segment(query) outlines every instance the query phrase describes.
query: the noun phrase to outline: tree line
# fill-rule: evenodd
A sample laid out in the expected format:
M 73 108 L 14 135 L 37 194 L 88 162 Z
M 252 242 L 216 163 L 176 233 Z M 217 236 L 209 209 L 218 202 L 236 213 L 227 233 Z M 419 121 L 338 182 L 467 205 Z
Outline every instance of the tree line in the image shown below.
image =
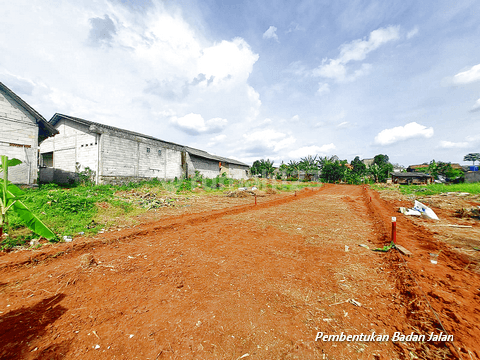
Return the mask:
M 365 182 L 371 179 L 375 182 L 385 182 L 394 167 L 389 161 L 388 155 L 383 154 L 379 154 L 374 157 L 373 162 L 370 166 L 365 165 L 358 156 L 349 164 L 347 160 L 340 160 L 336 155 L 329 157 L 313 156 L 309 155 L 303 158 L 299 161 L 291 160 L 287 163 L 283 163 L 278 167 L 279 173 L 276 178 L 281 179 L 284 173 L 288 180 L 298 180 L 301 171 L 304 175 L 304 181 L 309 181 L 315 179 L 330 183 L 344 182 L 352 184 L 357 184 Z M 272 177 L 275 171 L 274 162 L 268 159 L 255 160 L 251 168 L 251 174 L 262 177 Z
M 288 180 L 298 180 L 301 171 L 304 175 L 304 181 L 310 181 L 314 179 L 318 179 L 323 182 L 334 183 L 343 182 L 351 184 L 358 184 L 366 182 L 385 182 L 394 168 L 394 164 L 390 163 L 388 155 L 384 154 L 378 154 L 373 158 L 373 162 L 367 166 L 357 155 L 349 164 L 347 160 L 340 160 L 336 155 L 328 157 L 314 156 L 309 155 L 303 158 L 299 161 L 291 160 L 287 163 L 282 162 L 278 168 L 277 179 L 282 179 L 284 173 Z M 464 174 L 462 170 L 453 168 L 451 162 L 446 162 L 431 160 L 423 170 L 426 173 L 431 175 L 436 179 L 441 178 L 448 181 L 462 181 Z M 252 175 L 256 175 L 262 177 L 272 177 L 275 172 L 274 161 L 267 159 L 255 160 L 251 168 Z M 480 154 L 476 153 L 466 155 L 464 161 L 480 161 Z

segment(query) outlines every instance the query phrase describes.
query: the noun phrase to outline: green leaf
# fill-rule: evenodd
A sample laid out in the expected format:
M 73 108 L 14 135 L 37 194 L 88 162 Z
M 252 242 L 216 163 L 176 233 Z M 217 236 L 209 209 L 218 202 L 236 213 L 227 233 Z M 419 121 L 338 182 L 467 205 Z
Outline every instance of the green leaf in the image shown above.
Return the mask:
M 8 194 L 10 198 L 12 196 L 16 197 L 19 197 L 25 194 L 26 193 L 15 185 L 10 183 L 7 186 L 7 196 Z
M 373 250 L 371 251 L 387 252 L 391 249 L 395 247 L 395 245 L 392 241 L 389 245 L 386 245 L 382 248 L 371 249 Z
M 56 238 L 56 236 L 37 216 L 33 214 L 21 200 L 17 200 L 13 205 L 14 210 L 21 219 L 25 222 L 26 226 L 30 229 L 35 233 L 50 240 Z
M 22 163 L 22 161 L 18 159 L 14 158 L 13 159 L 9 159 L 8 162 L 8 167 L 10 167 L 18 165 Z

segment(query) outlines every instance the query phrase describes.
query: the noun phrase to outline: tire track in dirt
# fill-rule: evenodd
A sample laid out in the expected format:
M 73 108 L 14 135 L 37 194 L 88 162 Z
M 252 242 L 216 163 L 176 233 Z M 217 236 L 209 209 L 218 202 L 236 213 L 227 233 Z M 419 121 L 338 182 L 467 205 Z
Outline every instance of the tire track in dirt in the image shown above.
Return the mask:
M 276 345 L 275 356 L 259 358 L 312 358 L 312 353 L 329 358 L 311 339 L 313 334 L 306 335 L 297 327 L 320 322 L 321 329 L 358 331 L 374 322 L 377 329 L 395 329 L 403 333 L 427 334 L 431 331 L 439 332 L 438 325 L 397 252 L 374 255 L 361 247 L 349 252 L 343 251 L 343 242 L 315 251 L 304 244 L 301 235 L 291 235 L 270 227 L 264 229 L 233 220 L 229 216 L 255 214 L 291 203 L 301 212 L 304 205 L 318 195 L 321 204 L 331 199 L 339 201 L 336 217 L 312 219 L 311 226 L 320 220 L 334 238 L 349 216 L 365 229 L 365 236 L 380 247 L 389 242 L 391 217 L 397 214 L 393 205 L 379 198 L 378 193 L 357 187 L 328 185 L 317 191 L 303 191 L 294 196 L 253 205 L 245 205 L 212 212 L 173 217 L 132 230 L 104 234 L 103 238 L 72 245 L 66 244 L 56 245 L 16 268 L 13 259 L 23 260 L 15 254 L 3 255 L 11 260 L 0 270 L 6 282 L 0 290 L 7 291 L 12 300 L 28 304 L 51 291 L 65 297 L 59 307 L 50 308 L 58 297 L 52 296 L 29 308 L 4 316 L 4 320 L 13 320 L 12 315 L 27 316 L 38 308 L 53 320 L 58 319 L 42 332 L 44 337 L 39 358 L 66 352 L 70 358 L 97 358 L 101 356 L 84 346 L 95 340 L 102 344 L 102 352 L 109 340 L 118 351 L 127 354 L 144 354 L 150 343 L 158 349 L 152 358 L 175 358 L 177 353 L 184 354 L 190 349 L 194 358 L 237 358 L 257 347 L 255 340 Z M 477 305 L 478 275 L 464 270 L 462 259 L 446 245 L 437 242 L 433 234 L 400 215 L 397 220 L 399 242 L 415 254 L 407 262 L 448 331 L 454 335 L 464 359 L 479 358 L 476 347 L 479 323 Z M 354 295 L 361 294 L 374 309 L 352 307 L 348 304 L 330 307 L 335 298 L 322 298 L 324 311 L 306 301 L 299 289 L 304 288 L 314 292 L 339 292 L 349 281 Z M 411 360 L 410 351 L 424 359 L 455 358 L 455 350 L 442 343 L 431 344 L 395 343 L 399 356 Z M 375 272 L 368 280 L 352 278 L 345 268 L 364 256 L 364 264 L 376 257 L 388 266 L 385 270 L 370 263 Z M 364 281 L 369 284 L 378 279 L 389 279 L 398 289 L 393 293 L 399 296 L 393 302 L 389 292 L 380 288 L 364 294 L 356 287 Z M 77 267 L 79 256 L 90 250 L 102 263 L 90 268 Z M 429 252 L 441 250 L 439 264 L 431 265 Z M 343 309 L 359 319 L 351 326 L 344 319 Z M 371 359 L 372 353 L 358 353 L 351 359 Z M 247 319 L 256 319 L 255 314 L 261 314 L 248 332 Z M 202 337 L 216 339 L 210 343 L 199 343 L 195 340 Z M 337 359 L 341 349 L 325 348 Z M 359 237 L 353 236 L 348 244 L 357 247 Z M 208 357 L 200 355 L 200 345 L 210 352 Z M 278 281 L 280 289 L 269 289 L 268 284 Z M 325 322 L 321 319 L 330 313 L 334 320 Z M 134 342 L 127 343 L 128 335 L 135 332 Z M 374 225 L 372 236 L 368 235 L 370 223 Z M 37 319 L 44 319 L 43 314 L 35 312 Z M 389 301 L 391 308 L 379 306 Z M 212 318 L 216 303 L 219 310 Z M 378 355 L 375 359 L 392 358 Z M 345 277 L 343 281 L 338 275 L 343 272 Z M 347 203 L 349 214 L 343 211 Z M 389 269 L 395 276 L 386 274 Z M 244 269 L 254 269 L 250 274 Z M 299 302 L 287 307 L 294 300 Z
M 38 266 L 2 270 L 2 277 L 7 283 L 0 301 L 2 310 L 11 303 L 13 311 L 0 317 L 16 331 L 0 334 L 0 339 L 9 345 L 20 344 L 19 340 L 28 337 L 28 344 L 11 348 L 5 353 L 7 358 L 15 352 L 29 358 L 46 358 L 63 353 L 68 358 L 101 359 L 104 352 L 131 358 L 161 358 L 236 359 L 246 353 L 261 359 L 321 358 L 326 350 L 330 359 L 340 358 L 341 354 L 352 354 L 347 358 L 368 359 L 372 352 L 364 352 L 363 344 L 354 344 L 344 350 L 315 343 L 316 327 L 333 331 L 343 329 L 354 332 L 367 331 L 373 326 L 379 331 L 387 328 L 368 307 L 356 308 L 350 304 L 329 305 L 348 296 L 358 298 L 365 277 L 359 278 L 358 258 L 370 269 L 377 255 L 357 246 L 359 233 L 370 239 L 370 228 L 363 229 L 363 220 L 353 219 L 358 228 L 346 226 L 350 210 L 358 207 L 357 195 L 350 197 L 339 195 L 320 196 L 304 196 L 301 201 L 283 202 L 287 207 L 263 206 L 270 220 L 278 223 L 278 216 L 286 213 L 291 225 L 294 234 L 270 227 L 265 228 L 225 216 L 215 216 L 207 221 L 195 221 L 171 228 L 167 231 L 150 231 L 129 241 L 89 249 L 97 263 L 81 263 L 73 256 L 60 256 Z M 386 293 L 375 268 L 373 274 L 365 273 L 370 290 L 359 299 L 385 315 L 385 298 L 375 299 L 377 292 Z M 307 226 L 314 226 L 321 220 L 325 229 L 320 248 L 305 242 L 305 235 L 297 233 L 296 220 L 300 215 Z M 374 351 L 377 346 L 393 356 L 375 358 L 395 359 L 391 344 L 370 344 L 367 350 Z M 231 211 L 230 216 L 253 215 L 254 224 L 260 211 Z M 43 321 L 30 330 L 32 316 Z M 349 253 L 344 251 L 344 240 L 353 248 Z M 60 297 L 59 307 L 50 308 Z M 329 187 L 335 194 L 337 187 Z
M 397 251 L 391 251 L 385 255 L 385 260 L 395 272 L 395 281 L 403 302 L 402 314 L 409 322 L 402 331 L 406 333 L 439 333 L 446 330 L 453 335 L 456 348 L 450 342 L 398 344 L 406 359 L 410 357 L 407 352 L 411 351 L 425 359 L 440 358 L 459 358 L 458 349 L 462 359 L 480 359 L 480 351 L 478 347 L 478 339 L 480 339 L 480 313 L 478 306 L 480 299 L 480 274 L 468 270 L 469 261 L 465 256 L 455 251 L 446 243 L 436 240 L 434 234 L 426 228 L 413 223 L 409 218 L 399 213 L 394 205 L 380 198 L 378 192 L 364 188 L 364 200 L 367 204 L 371 216 L 379 227 L 377 239 L 379 248 L 391 242 L 391 216 L 397 216 L 397 243 L 404 246 L 413 253 L 412 257 L 403 256 Z M 437 265 L 430 262 L 433 257 L 429 254 L 437 254 Z M 431 305 L 440 319 L 443 327 L 432 312 Z
M 239 214 L 244 212 L 260 210 L 303 199 L 304 198 L 313 196 L 317 193 L 323 190 L 330 185 L 328 184 L 317 189 L 307 188 L 300 191 L 295 191 L 294 195 L 255 204 L 241 205 L 225 209 L 211 211 L 207 214 L 203 212 L 187 215 L 181 215 L 173 216 L 152 223 L 144 224 L 130 230 L 124 230 L 114 233 L 107 232 L 101 236 L 97 235 L 93 239 L 77 240 L 71 244 L 65 244 L 61 243 L 53 245 L 46 250 L 42 249 L 32 254 L 30 250 L 26 253 L 7 253 L 0 257 L 0 270 L 4 270 L 24 266 L 37 265 L 56 258 L 80 252 L 84 252 L 96 247 L 106 246 L 116 242 L 127 241 L 135 238 L 149 235 L 174 229 L 179 226 L 192 225 L 213 221 L 223 216 Z

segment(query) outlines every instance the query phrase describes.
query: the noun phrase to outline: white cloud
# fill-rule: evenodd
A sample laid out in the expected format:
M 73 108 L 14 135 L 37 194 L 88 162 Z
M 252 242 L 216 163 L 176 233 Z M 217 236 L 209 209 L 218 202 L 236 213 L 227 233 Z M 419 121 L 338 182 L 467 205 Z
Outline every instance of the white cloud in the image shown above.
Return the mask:
M 198 73 L 205 74 L 207 79 L 212 79 L 214 85 L 227 81 L 238 82 L 245 82 L 248 78 L 253 69 L 253 65 L 258 59 L 258 55 L 253 53 L 249 45 L 241 38 L 236 38 L 231 41 L 223 41 L 220 43 L 204 49 L 201 56 L 198 60 Z
M 434 132 L 432 127 L 428 128 L 415 122 L 412 122 L 405 125 L 383 130 L 376 136 L 374 142 L 379 145 L 389 145 L 401 141 L 412 138 L 419 137 L 429 138 L 433 136 Z
M 338 128 L 347 128 L 350 123 L 347 121 L 345 121 L 337 125 Z
M 480 111 L 480 99 L 478 99 L 475 103 L 471 110 L 469 111 L 473 112 Z
M 224 129 L 228 122 L 226 119 L 218 118 L 213 118 L 207 121 L 206 122 L 200 114 L 191 113 L 180 118 L 172 117 L 170 121 L 174 126 L 188 134 L 193 135 L 199 135 L 205 133 L 214 133 L 222 131 Z
M 340 53 L 337 59 L 324 59 L 319 67 L 313 71 L 313 75 L 333 79 L 337 81 L 352 81 L 371 70 L 371 66 L 369 64 L 365 64 L 351 76 L 347 76 L 347 64 L 353 61 L 363 61 L 369 53 L 377 49 L 384 44 L 394 40 L 399 39 L 399 26 L 391 26 L 386 28 L 380 28 L 371 32 L 368 40 L 358 39 L 346 44 L 340 45 Z
M 462 85 L 467 84 L 478 81 L 480 81 L 480 64 L 473 66 L 468 70 L 461 72 L 457 74 L 453 77 L 453 83 L 458 85 Z
M 466 137 L 466 140 L 470 142 L 480 142 L 480 135 L 471 135 Z
M 227 118 L 229 124 L 253 120 L 258 116 L 261 103 L 259 93 L 247 83 L 258 57 L 244 39 L 225 40 L 214 43 L 204 36 L 200 27 L 191 25 L 177 5 L 164 5 L 163 1 L 153 0 L 147 11 L 135 11 L 116 1 L 102 0 L 91 2 L 57 2 L 53 0 L 43 0 L 41 6 L 32 6 L 28 0 L 19 0 L 3 4 L 2 11 L 11 15 L 1 20 L 5 31 L 0 32 L 0 73 L 11 73 L 14 81 L 4 80 L 7 86 L 12 82 L 26 101 L 47 118 L 58 112 L 64 113 L 180 142 L 187 142 L 188 138 L 165 125 L 174 116 L 173 125 L 191 135 L 222 130 Z M 196 114 L 203 120 L 182 119 L 184 114 Z M 22 84 L 14 78 L 27 79 Z M 38 21 L 38 19 L 53 19 L 56 21 Z M 76 20 L 71 22 L 72 13 Z
M 287 34 L 296 31 L 305 31 L 305 28 L 299 25 L 298 23 L 292 22 L 290 25 L 289 29 L 285 32 Z
M 328 83 L 319 83 L 319 87 L 316 93 L 319 96 L 323 96 L 321 95 L 328 94 L 330 91 L 330 87 Z
M 440 148 L 450 149 L 455 148 L 465 148 L 469 146 L 468 142 L 457 142 L 445 141 L 441 141 L 440 144 Z
M 305 146 L 293 151 L 289 151 L 289 157 L 296 159 L 297 159 L 310 155 L 314 156 L 315 155 L 329 155 L 330 152 L 336 149 L 336 146 L 332 143 L 320 146 L 315 145 L 309 146 Z
M 294 123 L 296 123 L 300 121 L 300 119 L 299 115 L 294 115 L 291 119 L 290 121 Z
M 266 39 L 273 39 L 277 41 L 278 43 L 278 37 L 276 33 L 277 28 L 274 26 L 270 26 L 263 34 L 263 38 Z
M 227 137 L 225 134 L 221 134 L 216 136 L 215 136 L 211 138 L 209 143 L 206 145 L 209 147 L 216 145 L 219 143 L 223 142 Z
M 407 33 L 407 39 L 410 39 L 418 34 L 419 30 L 418 27 L 414 27 L 412 30 Z
M 272 129 L 265 129 L 245 134 L 243 135 L 244 143 L 243 150 L 250 154 L 262 155 L 268 153 L 275 153 L 295 143 L 296 139 L 292 136 L 276 130 Z

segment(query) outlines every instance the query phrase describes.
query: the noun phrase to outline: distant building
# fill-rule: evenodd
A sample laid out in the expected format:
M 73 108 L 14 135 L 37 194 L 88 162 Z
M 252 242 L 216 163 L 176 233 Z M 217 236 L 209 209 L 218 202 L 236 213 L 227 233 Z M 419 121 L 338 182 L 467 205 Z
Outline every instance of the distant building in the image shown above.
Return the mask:
M 185 147 L 187 155 L 187 168 L 188 176 L 192 176 L 195 175 L 195 170 L 205 177 L 212 178 L 225 173 L 227 177 L 238 179 L 248 179 L 250 175 L 250 167 L 246 164 L 236 160 L 210 154 L 207 152 L 189 147 Z
M 228 177 L 239 178 L 247 178 L 249 166 L 238 161 L 209 154 L 205 152 L 131 131 L 97 123 L 87 120 L 56 113 L 49 122 L 58 130 L 59 134 L 53 138 L 44 141 L 41 146 L 41 181 L 64 183 L 74 181 L 79 171 L 84 171 L 87 167 L 95 172 L 94 179 L 96 183 L 123 183 L 145 179 L 156 178 L 166 180 L 194 176 L 196 171 L 208 178 L 226 173 Z
M 426 184 L 431 184 L 434 180 L 432 176 L 424 173 L 418 172 L 409 172 L 405 173 L 391 172 L 392 183 L 397 184 L 405 184 L 410 185 L 423 184 L 428 185 Z
M 369 158 L 371 159 L 363 159 L 362 161 L 367 167 L 371 166 L 374 162 L 374 158 Z
M 11 158 L 17 158 L 23 163 L 9 169 L 9 180 L 14 183 L 31 185 L 36 184 L 38 176 L 38 146 L 44 140 L 59 132 L 52 126 L 35 110 L 0 81 L 0 155 L 5 155 Z

